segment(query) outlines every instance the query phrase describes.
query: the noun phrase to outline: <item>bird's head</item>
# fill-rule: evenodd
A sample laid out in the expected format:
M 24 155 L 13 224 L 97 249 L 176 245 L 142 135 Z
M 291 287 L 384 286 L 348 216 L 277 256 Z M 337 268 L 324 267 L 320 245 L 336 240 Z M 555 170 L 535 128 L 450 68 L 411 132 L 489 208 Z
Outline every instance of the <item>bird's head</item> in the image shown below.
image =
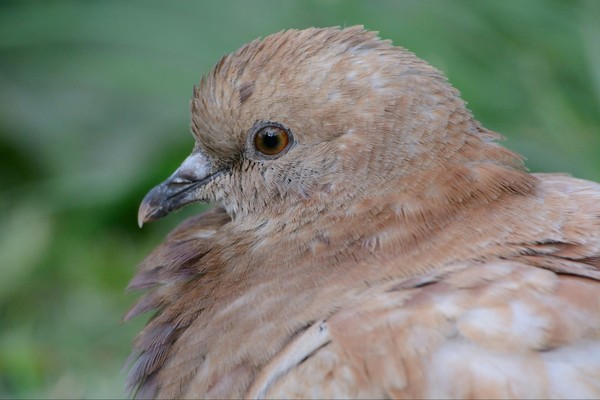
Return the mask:
M 354 199 L 401 190 L 408 190 L 425 171 L 442 170 L 449 164 L 490 157 L 489 145 L 499 162 L 516 163 L 511 153 L 499 151 L 500 147 L 492 143 L 496 136 L 485 130 L 474 120 L 456 91 L 439 72 L 409 52 L 377 37 L 375 33 L 352 27 L 284 31 L 250 43 L 220 61 L 195 89 L 191 104 L 191 126 L 196 142 L 193 152 L 167 180 L 149 192 L 139 208 L 139 224 L 159 218 L 189 203 L 203 201 L 222 205 L 233 219 L 267 214 L 272 218 L 291 208 L 310 210 L 317 216 L 326 207 L 340 208 Z

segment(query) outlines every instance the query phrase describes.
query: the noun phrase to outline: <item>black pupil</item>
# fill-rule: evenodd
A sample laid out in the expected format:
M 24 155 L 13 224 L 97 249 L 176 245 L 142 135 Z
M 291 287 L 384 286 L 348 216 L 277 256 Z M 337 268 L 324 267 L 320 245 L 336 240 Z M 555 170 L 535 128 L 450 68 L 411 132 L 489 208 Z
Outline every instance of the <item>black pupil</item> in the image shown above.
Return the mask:
M 273 149 L 278 147 L 280 143 L 281 139 L 277 131 L 266 131 L 263 137 L 263 144 L 265 147 Z

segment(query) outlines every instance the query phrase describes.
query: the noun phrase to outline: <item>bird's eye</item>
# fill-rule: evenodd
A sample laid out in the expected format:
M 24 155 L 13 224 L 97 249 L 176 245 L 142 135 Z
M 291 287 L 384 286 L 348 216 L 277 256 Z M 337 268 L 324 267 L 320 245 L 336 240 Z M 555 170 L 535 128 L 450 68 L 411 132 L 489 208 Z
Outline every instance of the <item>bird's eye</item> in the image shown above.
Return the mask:
M 258 130 L 254 138 L 254 145 L 256 150 L 261 153 L 268 156 L 276 155 L 286 150 L 291 143 L 288 131 L 282 127 L 277 125 L 267 125 Z

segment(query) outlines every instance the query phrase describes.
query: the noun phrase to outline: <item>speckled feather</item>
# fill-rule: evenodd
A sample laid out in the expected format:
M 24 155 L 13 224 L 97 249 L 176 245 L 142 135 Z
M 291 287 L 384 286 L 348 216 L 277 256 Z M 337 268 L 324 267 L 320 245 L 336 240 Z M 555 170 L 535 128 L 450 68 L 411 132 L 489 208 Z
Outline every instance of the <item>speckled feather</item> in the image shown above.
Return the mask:
M 125 319 L 150 311 L 156 313 L 134 342 L 128 386 L 139 397 L 179 398 L 286 397 L 493 398 L 600 397 L 600 185 L 562 175 L 526 173 L 521 157 L 494 142 L 500 137 L 475 121 L 454 88 L 434 69 L 412 54 L 359 27 L 284 31 L 251 43 L 223 58 L 195 89 L 192 104 L 192 129 L 197 141 L 195 150 L 227 172 L 198 189 L 198 198 L 216 204 L 216 208 L 182 223 L 141 265 L 129 288 L 146 291 Z M 294 146 L 279 158 L 261 161 L 252 157 L 247 136 L 257 121 L 277 121 L 293 132 Z

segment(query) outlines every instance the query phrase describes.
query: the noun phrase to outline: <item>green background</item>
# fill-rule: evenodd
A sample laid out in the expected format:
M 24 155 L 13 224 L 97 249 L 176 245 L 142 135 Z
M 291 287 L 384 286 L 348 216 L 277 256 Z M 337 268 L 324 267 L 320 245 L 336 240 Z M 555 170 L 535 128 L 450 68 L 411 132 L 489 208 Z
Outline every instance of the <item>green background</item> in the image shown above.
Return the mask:
M 137 296 L 123 292 L 136 264 L 184 217 L 200 211 L 199 205 L 138 230 L 136 223 L 137 205 L 148 190 L 167 176 L 191 150 L 193 143 L 188 127 L 188 103 L 194 83 L 222 56 L 248 41 L 287 28 L 362 24 L 412 51 L 446 73 L 482 124 L 507 136 L 507 146 L 524 154 L 532 171 L 561 171 L 600 181 L 600 2 L 552 1 L 256 1 L 3 1 L 0 9 L 0 397 L 123 397 L 124 375 L 121 370 L 136 331 L 144 325 L 144 317 L 124 325 L 120 319 Z

